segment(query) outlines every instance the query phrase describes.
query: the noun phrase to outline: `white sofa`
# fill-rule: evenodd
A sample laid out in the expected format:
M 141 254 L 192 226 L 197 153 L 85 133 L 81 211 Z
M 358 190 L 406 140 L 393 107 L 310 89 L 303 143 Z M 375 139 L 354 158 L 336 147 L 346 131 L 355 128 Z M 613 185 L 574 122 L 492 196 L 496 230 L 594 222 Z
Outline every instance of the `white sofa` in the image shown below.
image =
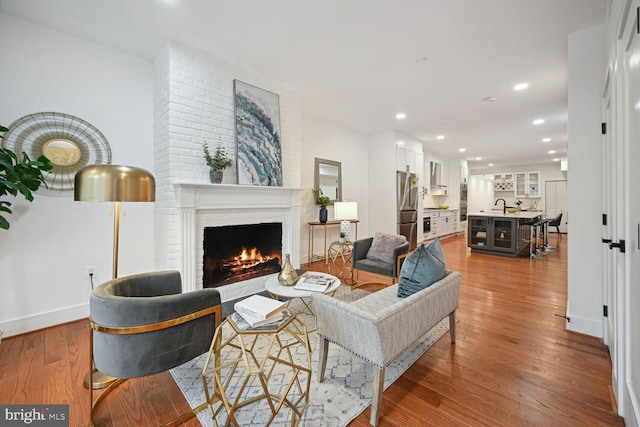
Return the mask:
M 319 345 L 318 380 L 322 383 L 326 366 L 329 341 L 335 343 L 374 366 L 374 380 L 370 422 L 374 427 L 378 424 L 384 381 L 384 370 L 389 364 L 419 338 L 449 315 L 451 343 L 455 343 L 455 312 L 458 306 L 461 276 L 459 272 L 447 270 L 444 277 L 430 286 L 405 298 L 397 297 L 398 283 L 349 303 L 335 299 L 323 294 L 313 294 L 313 300 L 316 316 Z

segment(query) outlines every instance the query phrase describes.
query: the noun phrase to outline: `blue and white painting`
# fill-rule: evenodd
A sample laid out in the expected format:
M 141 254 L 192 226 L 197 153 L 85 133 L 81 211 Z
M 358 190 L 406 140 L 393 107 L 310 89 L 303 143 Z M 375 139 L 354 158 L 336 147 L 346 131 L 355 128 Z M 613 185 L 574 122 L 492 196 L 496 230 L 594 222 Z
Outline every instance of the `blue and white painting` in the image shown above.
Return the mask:
M 238 146 L 237 172 L 239 184 L 245 184 L 265 186 L 283 186 L 281 138 L 280 127 L 279 95 L 234 79 L 236 137 Z

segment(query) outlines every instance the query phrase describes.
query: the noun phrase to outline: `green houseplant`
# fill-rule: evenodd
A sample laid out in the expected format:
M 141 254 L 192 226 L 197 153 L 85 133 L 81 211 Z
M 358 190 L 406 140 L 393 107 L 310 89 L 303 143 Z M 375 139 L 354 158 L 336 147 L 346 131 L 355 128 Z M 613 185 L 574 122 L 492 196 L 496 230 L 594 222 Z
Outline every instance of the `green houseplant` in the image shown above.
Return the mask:
M 227 155 L 226 152 L 221 143 L 218 144 L 214 155 L 211 155 L 207 142 L 203 146 L 204 156 L 206 163 L 210 168 L 210 179 L 212 183 L 221 183 L 223 176 L 223 170 L 231 166 L 233 162 Z
M 34 198 L 33 193 L 43 184 L 47 186 L 42 172 L 51 170 L 53 166 L 48 158 L 43 155 L 39 156 L 37 160 L 31 160 L 24 151 L 21 158 L 14 152 L 6 148 L 0 148 L 0 197 L 7 195 L 17 196 L 20 192 L 28 202 L 32 202 Z M 9 229 L 10 225 L 8 221 L 1 213 L 11 214 L 11 202 L 4 200 L 0 200 L 0 228 L 5 229 Z M 3 138 L 2 133 L 9 130 L 5 127 L 0 125 L 0 138 Z
M 326 206 L 330 203 L 331 199 L 327 196 L 323 194 L 322 190 L 319 188 L 315 188 L 317 189 L 312 189 L 315 199 L 315 204 L 320 205 L 319 218 L 319 222 L 323 223 L 327 222 L 328 214 Z

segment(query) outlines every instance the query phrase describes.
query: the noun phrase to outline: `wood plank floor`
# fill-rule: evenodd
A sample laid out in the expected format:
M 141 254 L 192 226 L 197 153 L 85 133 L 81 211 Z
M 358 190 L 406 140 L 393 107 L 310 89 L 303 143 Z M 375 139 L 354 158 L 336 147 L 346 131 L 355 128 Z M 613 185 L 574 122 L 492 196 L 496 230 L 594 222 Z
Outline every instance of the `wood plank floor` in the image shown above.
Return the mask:
M 452 347 L 447 334 L 438 342 L 384 393 L 379 426 L 624 426 L 623 420 L 614 414 L 610 391 L 611 367 L 607 351 L 600 339 L 567 332 L 562 317 L 566 308 L 567 270 L 566 239 L 557 241 L 552 234 L 551 242 L 559 248 L 543 259 L 509 258 L 470 253 L 463 236 L 444 240 L 443 245 L 448 268 L 462 272 L 462 285 L 457 327 L 457 342 Z M 70 403 L 71 426 L 87 426 L 89 392 L 81 386 L 88 363 L 88 322 L 83 320 L 5 339 L 0 346 L 0 404 Z M 103 402 L 95 418 L 97 426 L 138 426 L 157 425 L 169 420 L 189 408 L 168 372 L 127 382 Z M 349 425 L 355 427 L 368 426 L 369 413 L 368 409 Z M 359 282 L 377 281 L 381 278 L 362 273 Z M 324 265 L 319 262 L 303 267 L 320 270 Z M 197 420 L 191 420 L 184 425 L 198 426 Z

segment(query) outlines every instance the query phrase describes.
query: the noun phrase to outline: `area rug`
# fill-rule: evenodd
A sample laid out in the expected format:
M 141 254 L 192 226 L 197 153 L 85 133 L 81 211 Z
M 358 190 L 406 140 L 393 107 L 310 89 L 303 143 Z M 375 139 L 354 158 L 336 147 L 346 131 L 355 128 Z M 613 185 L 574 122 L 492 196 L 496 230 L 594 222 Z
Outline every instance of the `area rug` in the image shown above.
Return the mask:
M 317 383 L 317 336 L 313 331 L 309 335 L 312 351 L 312 370 L 309 402 L 299 425 L 304 426 L 345 426 L 367 408 L 371 403 L 373 375 L 373 367 L 335 344 L 330 344 L 325 378 L 322 383 Z M 448 318 L 446 318 L 423 336 L 385 369 L 385 389 L 397 379 L 423 354 L 440 338 L 449 330 Z M 172 375 L 191 407 L 195 407 L 205 401 L 205 396 L 201 376 L 206 359 L 205 354 L 171 370 Z M 271 414 L 264 399 L 240 409 L 236 414 L 237 421 L 243 426 L 265 426 Z M 352 290 L 346 286 L 341 286 L 333 297 L 347 301 L 354 300 L 369 293 L 363 290 Z M 289 306 L 292 312 L 296 312 L 309 329 L 315 329 L 315 321 L 312 316 L 301 313 L 303 305 L 299 300 L 293 300 Z M 284 406 L 270 425 L 279 426 L 291 426 L 291 410 Z M 214 426 L 210 411 L 206 410 L 197 415 L 203 426 Z M 259 393 L 259 385 L 256 381 L 247 385 L 250 389 L 248 395 Z M 225 425 L 226 413 L 222 410 L 216 420 L 219 425 Z M 235 387 L 240 388 L 239 381 L 230 383 L 229 388 Z M 303 359 L 305 354 L 297 354 L 293 357 Z M 234 391 L 226 390 L 233 396 Z

